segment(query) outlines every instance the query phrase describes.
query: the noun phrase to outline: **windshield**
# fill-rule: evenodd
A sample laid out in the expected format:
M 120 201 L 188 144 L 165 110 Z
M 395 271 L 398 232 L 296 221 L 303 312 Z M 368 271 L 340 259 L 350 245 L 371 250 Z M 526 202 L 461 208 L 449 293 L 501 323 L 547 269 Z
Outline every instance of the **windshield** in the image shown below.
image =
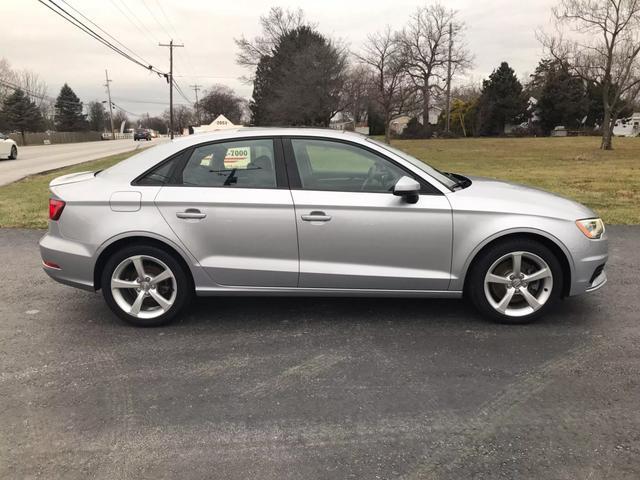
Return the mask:
M 390 146 L 390 145 L 377 141 L 371 138 L 367 138 L 368 141 L 404 159 L 423 171 L 448 188 L 453 190 L 457 183 L 456 180 L 447 176 L 443 173 L 431 166 L 405 152 Z

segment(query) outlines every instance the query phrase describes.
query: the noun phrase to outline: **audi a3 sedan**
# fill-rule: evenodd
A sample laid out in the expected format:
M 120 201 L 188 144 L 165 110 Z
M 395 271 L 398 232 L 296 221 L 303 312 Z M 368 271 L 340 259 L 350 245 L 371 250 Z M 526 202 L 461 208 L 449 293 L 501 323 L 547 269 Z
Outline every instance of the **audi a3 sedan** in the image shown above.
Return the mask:
M 526 323 L 546 313 L 560 298 L 594 291 L 606 283 L 607 239 L 603 222 L 586 206 L 539 190 L 495 180 L 444 173 L 392 147 L 360 135 L 327 130 L 242 128 L 187 137 L 146 150 L 104 171 L 71 174 L 53 180 L 50 185 L 49 230 L 39 243 L 45 272 L 59 282 L 91 291 L 101 290 L 107 305 L 121 318 L 137 326 L 157 326 L 171 321 L 188 307 L 193 294 L 207 296 L 301 295 L 312 296 L 467 297 L 485 317 L 507 323 Z

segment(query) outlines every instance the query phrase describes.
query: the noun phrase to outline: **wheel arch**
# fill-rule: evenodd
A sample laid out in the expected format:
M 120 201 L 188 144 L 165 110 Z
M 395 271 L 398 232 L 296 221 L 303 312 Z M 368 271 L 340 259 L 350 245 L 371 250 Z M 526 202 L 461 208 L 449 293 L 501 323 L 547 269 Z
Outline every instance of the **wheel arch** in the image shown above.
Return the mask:
M 500 242 L 516 239 L 524 239 L 533 240 L 539 242 L 551 250 L 561 264 L 563 276 L 562 295 L 564 297 L 569 295 L 574 267 L 572 262 L 572 258 L 566 246 L 556 238 L 545 232 L 531 229 L 527 230 L 519 230 L 502 232 L 494 236 L 487 239 L 474 250 L 467 260 L 463 273 L 464 277 L 464 287 L 463 291 L 467 292 L 467 284 L 469 277 L 469 273 L 480 258 L 483 252 Z
M 166 239 L 156 236 L 152 236 L 148 234 L 135 233 L 130 235 L 122 236 L 113 239 L 109 242 L 104 244 L 100 249 L 94 265 L 93 280 L 95 290 L 101 289 L 101 279 L 103 270 L 107 261 L 110 256 L 121 248 L 139 245 L 154 246 L 163 250 L 175 257 L 175 258 L 185 270 L 193 288 L 195 284 L 194 273 L 191 266 L 191 259 L 176 245 Z

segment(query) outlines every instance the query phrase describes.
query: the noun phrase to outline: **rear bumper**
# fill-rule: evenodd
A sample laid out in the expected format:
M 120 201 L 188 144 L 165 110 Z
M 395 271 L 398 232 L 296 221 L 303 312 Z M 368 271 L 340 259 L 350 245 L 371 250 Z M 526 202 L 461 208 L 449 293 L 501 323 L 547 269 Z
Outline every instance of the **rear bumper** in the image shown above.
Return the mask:
M 90 250 L 82 244 L 52 235 L 51 233 L 47 233 L 41 239 L 39 243 L 42 260 L 59 266 L 59 268 L 53 268 L 43 263 L 43 269 L 51 278 L 61 283 L 89 291 L 95 291 L 93 277 L 93 269 L 94 267 L 93 256 Z

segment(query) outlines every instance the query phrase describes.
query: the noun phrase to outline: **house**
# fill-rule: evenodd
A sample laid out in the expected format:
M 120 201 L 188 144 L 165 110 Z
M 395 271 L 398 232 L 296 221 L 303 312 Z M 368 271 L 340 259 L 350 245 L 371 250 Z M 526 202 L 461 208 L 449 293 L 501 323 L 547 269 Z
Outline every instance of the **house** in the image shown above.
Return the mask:
M 614 125 L 613 133 L 615 136 L 626 137 L 636 137 L 640 135 L 640 112 L 635 112 L 631 117 L 617 120 Z
M 408 123 L 413 117 L 406 115 L 402 115 L 394 118 L 390 123 L 390 131 L 395 134 L 398 135 L 402 134 Z M 429 125 L 436 125 L 443 108 L 436 106 L 431 106 L 429 110 Z M 417 116 L 419 122 L 423 124 L 422 115 Z
M 235 128 L 240 127 L 234 124 L 223 115 L 221 113 L 217 118 L 213 120 L 210 124 L 206 125 L 196 126 L 192 127 L 194 133 L 199 133 L 220 130 Z M 189 131 L 186 131 L 185 134 L 189 134 Z

